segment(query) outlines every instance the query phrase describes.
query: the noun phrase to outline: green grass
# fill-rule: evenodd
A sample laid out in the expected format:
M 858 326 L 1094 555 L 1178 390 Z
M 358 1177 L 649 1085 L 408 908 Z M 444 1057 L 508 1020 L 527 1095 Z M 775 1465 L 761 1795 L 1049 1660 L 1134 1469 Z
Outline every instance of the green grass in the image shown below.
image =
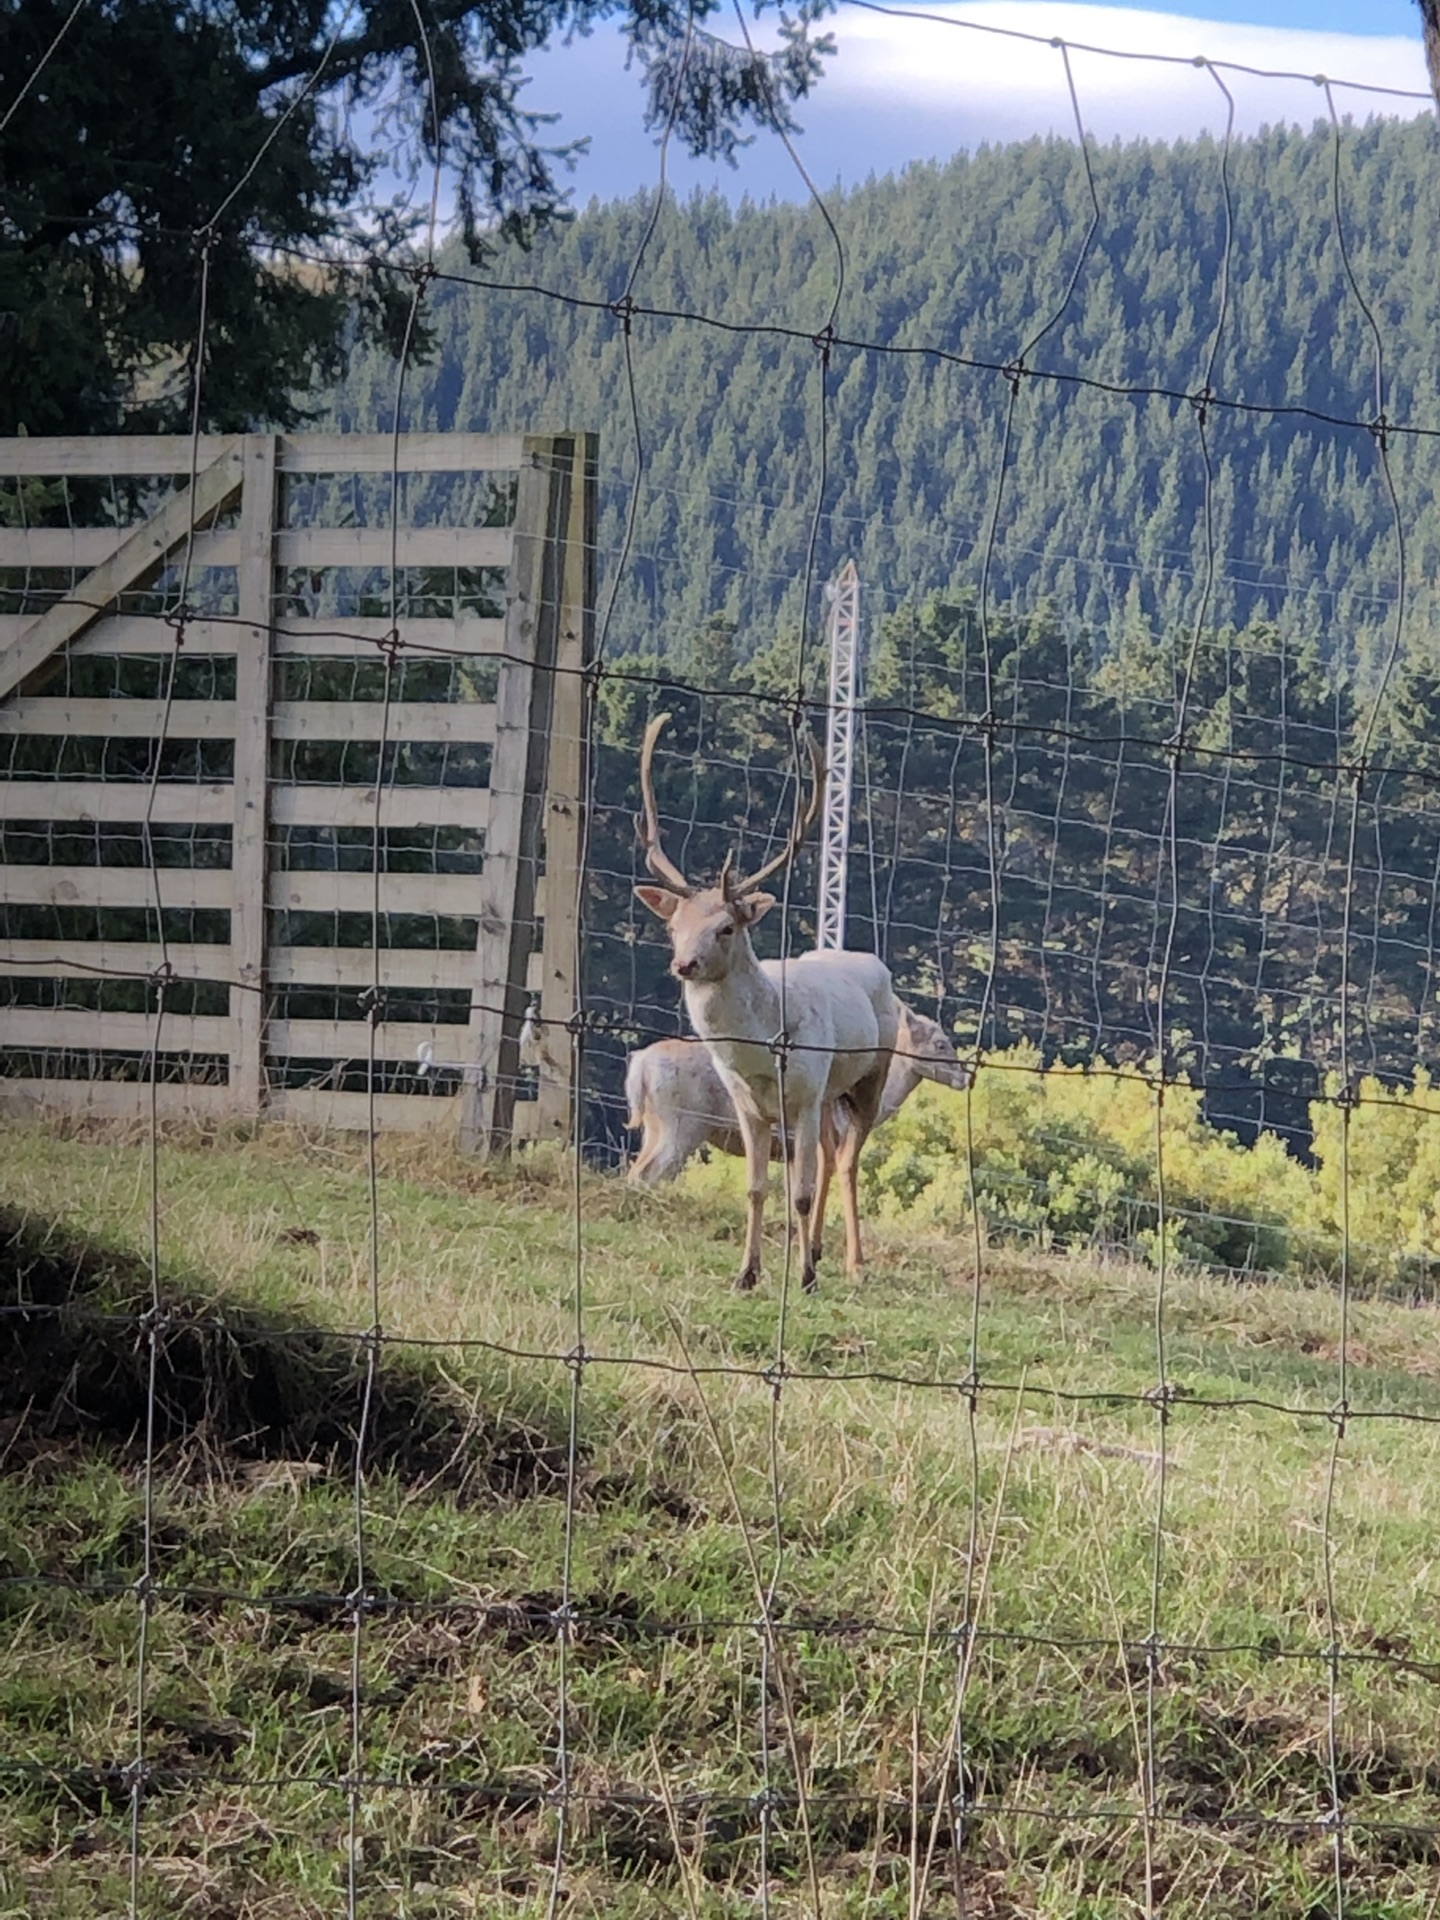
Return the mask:
M 722 1916 L 756 1911 L 765 1841 L 771 1911 L 836 1915 L 1120 1915 L 1144 1911 L 1144 1761 L 1153 1748 L 1158 1815 L 1148 1835 L 1150 1885 L 1168 1915 L 1328 1914 L 1334 1893 L 1325 1511 L 1341 1661 L 1333 1705 L 1346 1916 L 1413 1920 L 1438 1912 L 1440 1571 L 1434 1522 L 1440 1423 L 1354 1417 L 1334 1445 L 1341 1313 L 1332 1292 L 1171 1274 L 1164 1317 L 1171 1380 L 1156 1628 L 1166 1649 L 1151 1680 L 1145 1663 L 1161 1480 L 1154 1386 L 1156 1275 L 1139 1268 L 985 1252 L 979 1273 L 981 1390 L 973 1417 L 958 1384 L 969 1370 L 976 1259 L 971 1243 L 881 1228 L 862 1285 L 825 1268 L 819 1298 L 788 1297 L 783 1358 L 800 1375 L 772 1391 L 781 1298 L 777 1232 L 761 1290 L 733 1292 L 742 1213 L 727 1170 L 655 1197 L 588 1175 L 578 1187 L 584 1346 L 573 1517 L 564 1497 L 576 1327 L 576 1206 L 571 1170 L 545 1157 L 491 1171 L 426 1144 L 382 1148 L 379 1267 L 384 1346 L 366 1428 L 361 1686 L 358 1911 L 368 1916 L 546 1915 L 551 1901 L 562 1668 L 571 1784 L 559 1909 L 568 1914 Z M 158 1156 L 164 1289 L 152 1530 L 156 1582 L 146 1639 L 139 1913 L 295 1920 L 345 1911 L 356 1553 L 354 1470 L 370 1287 L 370 1202 L 363 1146 L 343 1139 L 223 1132 L 167 1140 Z M 128 1910 L 143 1542 L 149 1151 L 115 1133 L 5 1131 L 6 1298 L 54 1310 L 0 1318 L 0 1611 L 0 1913 L 92 1918 Z M 1351 1308 L 1349 1401 L 1364 1414 L 1440 1416 L 1440 1334 L 1432 1308 L 1365 1300 Z M 763 1675 L 757 1581 L 774 1584 L 778 1652 Z M 953 1818 L 957 1748 L 973 1812 Z M 959 1689 L 966 1611 L 979 1628 Z M 574 1623 L 561 1643 L 567 1550 Z

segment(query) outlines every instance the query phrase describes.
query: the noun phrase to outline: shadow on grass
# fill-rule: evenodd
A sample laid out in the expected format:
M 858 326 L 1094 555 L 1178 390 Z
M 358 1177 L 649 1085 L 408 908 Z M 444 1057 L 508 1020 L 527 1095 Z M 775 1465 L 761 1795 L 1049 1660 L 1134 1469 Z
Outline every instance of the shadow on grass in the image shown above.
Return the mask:
M 153 1328 L 153 1444 L 173 1455 L 187 1452 L 206 1473 L 268 1460 L 307 1461 L 337 1469 L 352 1463 L 363 1418 L 366 1469 L 461 1496 L 521 1497 L 563 1489 L 567 1470 L 566 1441 L 527 1423 L 491 1418 L 423 1360 L 391 1348 L 380 1351 L 366 1416 L 368 1338 L 318 1327 L 283 1309 L 256 1310 L 207 1297 L 199 1287 L 163 1281 L 156 1310 L 148 1265 L 130 1252 L 64 1236 L 45 1220 L 0 1207 L 0 1463 L 13 1470 L 58 1447 L 99 1444 L 118 1460 L 143 1458 L 150 1424 Z

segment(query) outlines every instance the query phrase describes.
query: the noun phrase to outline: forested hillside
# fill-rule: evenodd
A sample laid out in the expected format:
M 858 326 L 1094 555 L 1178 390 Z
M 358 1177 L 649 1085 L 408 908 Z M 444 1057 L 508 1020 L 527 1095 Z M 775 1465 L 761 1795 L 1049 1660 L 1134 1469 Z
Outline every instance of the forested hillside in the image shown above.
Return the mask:
M 1211 1118 L 1309 1141 L 1309 1102 L 1340 1070 L 1404 1079 L 1435 1050 L 1440 743 L 1431 585 L 1440 556 L 1435 476 L 1440 447 L 1440 166 L 1429 122 L 1345 130 L 1337 229 L 1332 135 L 1277 132 L 1237 144 L 1229 157 L 1230 244 L 1217 143 L 1137 144 L 1092 154 L 1101 221 L 1082 261 L 1091 203 L 1077 148 L 1056 140 L 981 152 L 832 200 L 846 263 L 836 326 L 841 342 L 830 355 L 822 457 L 818 332 L 837 293 L 836 246 L 815 210 L 702 202 L 662 208 L 633 283 L 629 339 L 644 465 L 627 565 L 617 567 L 637 460 L 621 300 L 647 232 L 653 201 L 592 209 L 530 257 L 502 261 L 495 277 L 564 295 L 437 283 L 438 362 L 406 377 L 407 425 L 600 430 L 602 595 L 610 657 L 640 677 L 604 684 L 590 902 L 591 1005 L 623 1030 L 600 1082 L 615 1092 L 622 1046 L 679 1018 L 660 943 L 631 902 L 635 753 L 654 679 L 692 680 L 710 691 L 656 695 L 677 711 L 676 752 L 660 771 L 677 852 L 705 873 L 737 833 L 754 843 L 787 815 L 785 709 L 774 697 L 793 685 L 808 544 L 815 529 L 809 682 L 818 694 L 820 583 L 847 554 L 861 565 L 867 618 L 866 729 L 851 889 L 852 939 L 882 945 L 906 993 L 990 1047 L 1031 1040 L 1050 1058 L 1151 1061 L 1164 1018 L 1167 1064 L 1204 1084 Z M 981 592 L 1011 389 L 1005 376 L 917 349 L 1004 365 L 1052 321 L 1026 366 L 1179 397 L 1120 396 L 1068 380 L 1023 377 L 1016 396 L 987 587 Z M 358 361 L 336 411 L 347 426 L 388 424 L 397 391 L 393 364 Z M 1379 410 L 1369 306 L 1383 346 L 1384 417 L 1429 433 L 1384 432 L 1407 563 L 1404 632 L 1396 623 L 1402 547 L 1380 453 Z M 1203 386 L 1224 298 L 1211 387 L 1240 406 L 1206 410 L 1215 566 L 1206 567 L 1205 453 L 1190 396 Z
M 845 256 L 837 334 L 902 354 L 837 347 L 831 356 L 819 573 L 854 554 L 873 610 L 979 577 L 1008 393 L 1000 373 L 943 362 L 919 348 L 1004 364 L 1058 311 L 1083 247 L 1092 207 L 1077 148 L 1037 139 L 828 197 Z M 819 357 L 809 338 L 825 326 L 837 288 L 836 245 L 814 208 L 729 206 L 717 197 L 663 208 L 632 287 L 638 305 L 708 319 L 634 317 L 629 330 L 645 470 L 633 555 L 610 637 L 617 646 L 660 644 L 673 658 L 709 615 L 728 615 L 747 651 L 797 611 L 820 477 Z M 1037 370 L 1192 393 L 1202 386 L 1224 286 L 1229 291 L 1211 384 L 1223 397 L 1368 421 L 1377 413 L 1372 332 L 1347 279 L 1334 215 L 1332 136 L 1320 128 L 1237 141 L 1228 162 L 1234 237 L 1228 250 L 1218 142 L 1137 143 L 1092 154 L 1101 221 L 1068 305 L 1027 362 Z M 1102 644 L 1129 623 L 1166 627 L 1193 617 L 1202 540 L 1202 459 L 1191 407 L 1031 379 L 1018 395 L 992 578 L 996 596 L 1027 606 L 1048 597 L 1067 626 Z M 1215 625 L 1263 616 L 1343 657 L 1372 654 L 1398 574 L 1392 515 L 1369 436 L 1301 417 L 1215 411 L 1208 415 L 1220 579 L 1208 613 Z M 602 435 L 602 550 L 617 553 L 636 462 L 622 320 L 608 311 L 539 295 L 439 284 L 428 296 L 441 341 L 438 363 L 406 381 L 407 421 L 447 428 L 597 428 Z M 1384 341 L 1387 417 L 1440 428 L 1439 158 L 1432 123 L 1381 123 L 1346 131 L 1339 185 L 1350 260 Z M 623 296 L 653 210 L 653 196 L 589 211 L 529 255 L 503 255 L 493 277 L 606 304 Z M 1440 553 L 1434 440 L 1390 437 L 1413 583 L 1432 580 Z M 357 360 L 336 412 L 356 428 L 389 424 L 395 403 L 395 367 L 379 356 Z M 756 323 L 799 328 L 800 340 L 724 330 Z

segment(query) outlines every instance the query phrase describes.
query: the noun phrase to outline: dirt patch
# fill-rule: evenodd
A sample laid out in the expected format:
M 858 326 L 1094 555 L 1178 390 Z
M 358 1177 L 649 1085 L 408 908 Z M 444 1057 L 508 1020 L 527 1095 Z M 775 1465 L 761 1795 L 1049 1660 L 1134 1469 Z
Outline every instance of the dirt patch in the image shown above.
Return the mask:
M 258 1462 L 314 1462 L 331 1471 L 353 1466 L 357 1437 L 364 1426 L 366 1469 L 457 1494 L 522 1498 L 563 1489 L 569 1467 L 565 1440 L 526 1423 L 490 1418 L 467 1403 L 434 1371 L 404 1352 L 381 1347 L 371 1382 L 367 1339 L 317 1327 L 278 1310 L 263 1313 L 206 1298 L 198 1288 L 163 1282 L 157 1305 L 146 1265 L 128 1252 L 65 1237 L 44 1221 L 0 1208 L 0 1464 L 12 1470 L 89 1443 L 123 1459 L 142 1456 L 150 1434 L 157 1452 L 192 1456 L 207 1474 L 228 1468 L 243 1476 Z

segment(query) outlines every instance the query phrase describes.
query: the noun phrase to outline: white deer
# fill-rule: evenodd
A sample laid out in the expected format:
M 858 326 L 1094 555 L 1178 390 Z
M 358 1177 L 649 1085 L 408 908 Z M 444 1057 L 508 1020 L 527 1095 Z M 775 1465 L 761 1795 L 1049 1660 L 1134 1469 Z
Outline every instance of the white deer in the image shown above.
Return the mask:
M 734 1107 L 703 1043 L 689 1037 L 660 1040 L 631 1054 L 625 1076 L 629 1128 L 642 1132 L 641 1145 L 626 1176 L 632 1185 L 650 1186 L 677 1178 L 690 1159 L 706 1146 L 737 1157 L 745 1152 Z M 963 1091 L 971 1076 L 939 1023 L 901 1003 L 899 1030 L 876 1121 L 878 1127 L 894 1115 L 924 1079 Z M 829 1113 L 827 1129 L 838 1134 L 848 1126 L 849 1110 L 844 1099 Z M 818 1233 L 823 1225 L 823 1206 L 817 1193 Z M 825 1187 L 828 1168 L 822 1163 L 821 1188 Z
M 814 1291 L 819 1238 L 819 1195 L 826 1107 L 845 1097 L 849 1123 L 835 1150 L 845 1216 L 847 1273 L 854 1277 L 862 1267 L 857 1184 L 858 1156 L 876 1121 L 901 1018 L 888 970 L 875 955 L 816 951 L 789 961 L 759 961 L 749 933 L 776 901 L 759 886 L 789 863 L 820 810 L 824 766 L 812 741 L 814 791 L 785 848 L 748 879 L 736 879 L 728 855 L 716 886 L 697 889 L 663 852 L 651 770 L 655 744 L 670 715 L 652 719 L 640 754 L 643 819 L 638 822 L 650 870 L 661 884 L 636 888 L 637 897 L 667 925 L 672 951 L 671 972 L 682 981 L 687 1015 L 733 1105 L 747 1164 L 748 1221 L 739 1288 L 752 1288 L 759 1278 L 762 1224 L 772 1140 L 777 1124 L 790 1148 L 790 1186 L 804 1287 Z

